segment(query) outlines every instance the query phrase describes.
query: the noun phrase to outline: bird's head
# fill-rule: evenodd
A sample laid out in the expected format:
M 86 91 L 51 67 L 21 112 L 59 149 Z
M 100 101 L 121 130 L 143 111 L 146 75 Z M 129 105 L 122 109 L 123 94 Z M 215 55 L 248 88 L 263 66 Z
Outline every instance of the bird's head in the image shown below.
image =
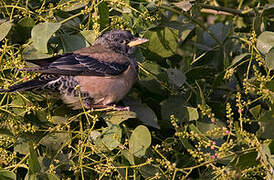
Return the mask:
M 129 31 L 121 30 L 113 30 L 104 33 L 97 37 L 97 38 L 94 43 L 95 44 L 99 44 L 106 47 L 110 48 L 116 52 L 121 53 L 128 56 L 131 56 L 134 52 L 136 48 L 135 47 L 148 41 L 147 39 L 143 38 L 139 38 L 132 35 Z

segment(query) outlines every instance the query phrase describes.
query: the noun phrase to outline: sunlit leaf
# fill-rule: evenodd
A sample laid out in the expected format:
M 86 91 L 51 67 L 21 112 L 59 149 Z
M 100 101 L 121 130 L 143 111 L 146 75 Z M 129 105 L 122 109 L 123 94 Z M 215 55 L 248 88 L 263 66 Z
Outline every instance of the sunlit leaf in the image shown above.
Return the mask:
M 35 59 L 40 59 L 50 57 L 48 54 L 43 53 L 39 51 L 35 48 L 34 47 L 33 45 L 31 45 L 27 46 L 23 51 L 22 54 L 23 58 L 28 60 Z
M 274 32 L 266 31 L 262 33 L 258 36 L 256 47 L 257 45 L 257 47 L 260 51 L 261 53 L 265 54 L 269 52 L 272 47 L 273 49 L 274 45 Z
M 30 150 L 29 143 L 26 139 L 22 138 L 18 138 L 16 142 L 14 147 L 14 151 L 21 154 L 25 154 L 29 153 L 29 148 Z
M 274 48 L 272 48 L 266 55 L 265 60 L 267 64 L 267 65 L 271 71 L 272 70 L 274 69 Z
M 48 41 L 51 37 L 61 26 L 61 25 L 62 24 L 58 23 L 44 22 L 46 23 L 41 23 L 34 26 L 31 33 L 32 38 L 33 42 L 33 46 L 38 50 L 44 53 L 46 53 L 48 52 L 47 45 Z
M 95 41 L 96 37 L 96 35 L 94 31 L 90 30 L 84 30 L 80 32 L 82 36 L 86 39 L 86 42 L 87 40 L 89 44 L 91 44 Z
M 8 171 L 9 170 L 0 169 L 0 179 L 3 180 L 16 180 L 16 176 L 14 172 Z
M 197 108 L 190 107 L 186 107 L 186 110 L 188 114 L 188 120 L 190 121 L 194 120 L 198 120 L 199 119 L 199 115 L 197 109 Z
M 140 157 L 144 156 L 148 147 L 150 146 L 151 142 L 151 135 L 149 131 L 146 126 L 140 125 L 139 126 L 135 128 L 130 137 L 129 142 L 129 151 L 135 155 L 133 156 Z
M 88 3 L 87 1 L 79 0 L 72 0 L 74 1 L 68 0 L 61 0 L 59 3 L 59 5 L 61 5 L 63 11 L 72 11 L 85 7 Z
M 274 160 L 272 154 L 270 153 L 269 144 L 270 143 L 263 143 L 265 144 L 261 144 L 259 148 L 258 153 L 257 159 L 260 159 L 261 163 L 263 163 L 270 167 L 273 167 L 274 165 Z M 267 179 L 271 179 L 273 177 L 273 173 L 267 172 Z
M 135 165 L 134 161 L 134 157 L 133 152 L 132 154 L 129 150 L 125 149 L 122 149 L 121 152 L 124 157 L 128 160 L 131 165 Z
M 181 32 L 180 41 L 185 41 L 190 34 L 194 28 L 195 26 L 191 24 L 192 25 L 186 26 L 188 27 Z
M 145 38 L 146 36 L 149 40 L 148 45 L 148 49 L 154 53 L 158 54 L 160 56 L 164 57 L 168 57 L 173 55 L 177 52 L 176 51 L 178 44 L 178 31 L 176 30 L 170 29 L 166 27 L 166 28 L 158 30 L 159 31 L 150 31 L 145 34 Z
M 0 41 L 2 41 L 8 34 L 12 26 L 12 22 L 11 21 L 7 21 L 1 24 L 0 25 Z
M 107 111 L 105 120 L 111 122 L 113 124 L 119 125 L 121 123 L 126 120 L 130 118 L 136 118 L 136 113 L 131 111 L 115 111 L 111 112 L 108 112 Z
M 120 127 L 120 126 L 114 124 L 108 123 L 108 127 L 103 131 L 102 136 L 102 143 L 110 150 L 112 150 L 116 148 L 117 146 L 121 144 L 122 131 Z

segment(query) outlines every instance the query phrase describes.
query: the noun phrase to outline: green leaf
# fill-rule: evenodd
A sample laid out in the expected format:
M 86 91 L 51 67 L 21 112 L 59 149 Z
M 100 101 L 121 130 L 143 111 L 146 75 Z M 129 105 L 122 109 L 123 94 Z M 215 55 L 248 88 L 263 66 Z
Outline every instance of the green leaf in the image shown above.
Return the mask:
M 272 70 L 274 69 L 274 48 L 272 48 L 266 55 L 265 60 L 269 69 Z
M 62 24 L 58 23 L 44 22 L 46 23 L 41 23 L 34 26 L 31 33 L 32 38 L 33 42 L 33 46 L 38 50 L 44 53 L 46 53 L 48 52 L 47 45 L 48 42 L 51 37 L 61 26 L 61 25 Z
M 254 107 L 249 110 L 253 116 L 254 118 L 258 120 L 260 116 L 261 110 L 261 105 L 258 105 Z
M 111 124 L 112 123 L 107 123 L 108 125 L 107 129 L 106 127 L 102 134 L 102 142 L 109 150 L 113 150 L 114 149 L 119 145 L 121 144 L 122 130 L 119 125 Z
M 253 167 L 259 164 L 260 163 L 257 159 L 257 152 L 247 152 L 249 153 L 245 153 L 238 155 L 238 157 L 230 163 L 233 165 L 235 164 L 235 166 L 241 169 L 252 167 Z
M 266 87 L 271 91 L 274 91 L 274 80 L 273 78 L 270 82 L 266 83 Z
M 197 66 L 199 67 L 195 67 L 191 69 L 187 72 L 185 74 L 187 78 L 187 82 L 189 83 L 193 83 L 196 81 L 194 80 L 205 79 L 212 79 L 210 78 L 214 77 L 214 69 L 206 66 Z
M 273 154 L 272 156 L 270 151 L 269 144 L 269 143 L 262 144 L 261 145 L 258 150 L 258 154 L 257 159 L 260 159 L 260 162 L 266 165 L 266 166 L 271 168 L 274 167 L 274 163 Z M 266 179 L 272 179 L 273 175 L 273 173 L 267 171 L 266 174 Z
M 54 174 L 50 173 L 46 173 L 45 176 L 47 177 L 44 177 L 48 179 L 46 180 L 60 180 L 60 178 Z
M 63 125 L 67 123 L 67 118 L 62 116 L 53 116 L 51 117 L 54 124 L 56 124 Z
M 35 21 L 30 17 L 25 17 L 21 19 L 16 25 L 16 33 L 12 36 L 14 36 L 14 40 L 18 42 L 19 40 L 19 42 L 23 41 L 24 42 L 30 38 L 31 36 L 31 31 L 35 24 Z
M 193 26 L 192 24 L 188 26 L 187 25 L 186 29 L 184 29 L 181 33 L 180 37 L 180 41 L 183 41 L 181 42 L 185 41 L 190 34 L 194 28 L 196 26 Z
M 219 41 L 223 42 L 226 38 L 227 37 L 229 32 L 231 28 L 231 26 L 227 26 L 222 23 L 218 23 L 210 26 L 209 29 L 215 36 Z M 207 32 L 204 32 L 203 35 L 203 41 L 207 46 L 212 47 L 216 46 L 217 44 L 216 40 Z
M 79 0 L 72 0 L 74 1 L 68 0 L 61 0 L 58 4 L 62 9 L 62 10 L 67 12 L 72 11 L 85 7 L 88 3 L 87 1 Z M 67 3 L 68 2 L 70 3 Z
M 128 150 L 126 149 L 122 149 L 121 152 L 124 157 L 128 160 L 131 165 L 135 165 L 134 159 L 134 155 Z
M 39 51 L 35 48 L 34 47 L 33 45 L 30 45 L 28 46 L 23 50 L 22 55 L 24 59 L 31 60 L 41 59 L 49 57 L 51 57 L 47 54 L 43 53 Z
M 136 113 L 138 119 L 144 123 L 146 125 L 156 128 L 160 128 L 157 122 L 157 117 L 153 110 L 147 105 L 142 103 L 139 101 L 132 99 L 124 99 L 123 101 L 126 105 L 130 107 L 130 110 Z
M 139 126 L 135 128 L 131 135 L 130 139 L 129 140 L 129 151 L 135 155 L 133 156 L 140 157 L 144 156 L 147 149 L 150 146 L 151 142 L 151 135 L 147 127 L 142 125 L 139 125 Z
M 28 140 L 27 140 L 23 138 L 18 138 L 15 143 L 14 150 L 16 152 L 22 154 L 27 154 L 29 153 L 29 149 L 30 149 Z
M 270 111 L 265 112 L 262 116 L 259 121 L 261 122 L 261 129 L 259 133 L 259 136 L 262 138 L 266 139 L 270 138 L 268 139 L 273 139 L 274 137 L 274 130 L 273 132 L 274 126 L 274 122 L 273 124 L 274 120 L 274 106 L 272 106 L 272 110 Z
M 149 40 L 148 44 L 148 48 L 151 52 L 155 53 L 164 58 L 169 57 L 175 54 L 178 44 L 178 31 L 166 27 L 163 29 L 161 29 L 157 31 L 148 31 L 145 35 Z
M 14 106 L 18 106 L 19 107 L 14 107 L 13 106 L 12 111 L 19 116 L 23 117 L 26 113 L 27 112 L 26 107 L 26 103 L 24 99 L 20 96 L 15 96 L 12 101 L 11 103 L 12 107 L 14 104 Z
M 15 173 L 12 172 L 7 170 L 1 169 L 0 170 L 0 179 L 3 180 L 16 180 L 16 176 Z
M 64 49 L 65 54 L 67 52 L 72 52 L 78 49 L 86 47 L 86 43 L 85 40 L 82 35 L 78 34 L 72 35 L 66 35 L 68 34 L 64 35 L 60 37 L 61 39 L 62 45 Z
M 11 130 L 6 127 L 1 127 L 0 130 L 0 136 L 5 136 L 14 137 L 13 133 L 10 131 Z
M 241 54 L 237 56 L 233 59 L 232 64 L 233 65 L 237 64 L 243 61 L 244 60 L 245 60 L 251 56 L 251 54 L 249 53 L 244 53 L 242 54 Z
M 185 74 L 181 71 L 177 69 L 169 68 L 167 71 L 168 76 L 168 80 L 170 84 L 174 85 L 175 87 L 179 88 L 186 82 L 186 78 Z
M 84 30 L 79 33 L 84 37 L 86 41 L 88 41 L 89 44 L 91 44 L 95 41 L 96 37 L 96 35 L 94 31 L 90 30 Z
M 99 14 L 100 19 L 99 17 L 100 30 L 103 30 L 108 26 L 109 22 L 109 9 L 106 2 L 102 1 L 98 6 Z
M 199 118 L 199 114 L 197 110 L 197 108 L 190 107 L 186 107 L 186 108 L 188 115 L 188 120 L 190 121 L 194 120 L 198 120 Z
M 257 44 L 256 46 L 261 53 L 266 54 L 274 47 L 274 32 L 266 31 L 262 33 L 261 33 L 258 38 L 257 40 Z
M 161 67 L 161 66 L 154 62 L 150 61 L 145 61 L 141 64 L 142 68 L 140 68 L 140 69 L 144 68 L 145 70 L 150 72 L 152 74 L 144 73 L 140 70 L 141 71 L 139 75 L 140 75 L 139 78 L 140 79 L 139 83 L 143 86 L 149 91 L 153 93 L 155 93 L 159 95 L 163 95 L 164 91 L 162 86 L 155 80 L 156 76 L 158 79 L 165 80 L 165 78 L 166 72 L 165 74 Z
M 131 111 L 114 111 L 112 112 L 108 112 L 107 111 L 105 120 L 111 122 L 113 124 L 118 125 L 124 121 L 131 118 L 136 118 L 136 113 Z
M 153 176 L 154 178 L 156 173 L 160 175 L 162 175 L 162 173 L 159 168 L 160 167 L 155 166 L 157 165 L 150 164 L 146 164 L 148 165 L 141 166 L 140 169 L 140 173 L 142 174 L 143 178 L 148 179 L 153 179 Z M 165 176 L 159 176 L 162 177 L 158 179 L 165 179 L 167 178 L 162 178 Z
M 102 140 L 102 136 L 100 135 L 102 135 L 99 131 L 95 130 L 94 130 L 90 132 L 89 137 L 89 141 L 93 143 L 94 145 L 95 143 L 96 150 L 100 152 L 108 152 L 109 150 L 103 142 Z
M 11 29 L 12 26 L 12 22 L 11 21 L 7 21 L 1 24 L 0 25 L 0 41 L 2 41 L 8 34 Z
M 225 124 L 221 121 L 218 120 L 214 123 L 201 121 L 197 121 L 197 128 L 204 134 L 205 134 L 209 131 L 211 131 L 215 129 L 216 128 L 221 128 L 221 129 L 225 127 Z M 223 138 L 223 135 L 219 134 L 219 135 L 212 137 L 213 138 Z
M 50 133 L 45 136 L 41 139 L 40 144 L 46 146 L 49 151 L 50 154 L 54 155 L 54 153 L 55 153 L 62 148 L 63 145 L 67 143 L 70 139 L 70 138 L 69 134 L 64 132 L 65 133 Z
M 30 149 L 29 147 L 30 150 L 30 154 L 28 164 L 29 162 L 29 173 L 30 175 L 39 173 L 41 169 L 40 164 L 38 160 L 37 154 L 33 147 L 33 144 L 30 143 L 29 145 Z
M 174 115 L 176 119 L 177 118 L 181 120 L 181 121 L 185 121 L 186 119 L 186 114 L 185 101 L 183 97 L 181 96 L 172 96 L 167 99 L 163 101 L 160 103 L 161 107 L 161 109 L 162 119 L 167 120 L 169 120 L 171 115 Z

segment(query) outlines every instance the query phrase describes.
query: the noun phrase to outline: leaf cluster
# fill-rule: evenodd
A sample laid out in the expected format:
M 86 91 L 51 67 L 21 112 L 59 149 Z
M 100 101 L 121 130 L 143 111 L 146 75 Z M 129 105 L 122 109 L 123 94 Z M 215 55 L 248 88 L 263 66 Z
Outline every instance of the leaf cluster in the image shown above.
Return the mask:
M 274 164 L 272 157 L 274 150 L 273 138 L 274 104 L 273 82 L 274 48 L 273 15 L 274 8 L 272 0 L 257 1 L 253 0 L 244 1 L 226 0 L 203 1 L 197 0 L 184 1 L 106 0 L 99 1 L 79 0 L 30 0 L 26 1 L 0 0 L 0 7 L 0 87 L 4 89 L 12 85 L 36 77 L 36 73 L 18 71 L 18 69 L 32 65 L 25 63 L 24 59 L 37 59 L 72 51 L 90 45 L 100 33 L 113 29 L 125 29 L 148 39 L 148 43 L 139 48 L 136 55 L 139 61 L 139 80 L 128 95 L 118 105 L 130 107 L 131 111 L 91 110 L 83 108 L 79 111 L 73 111 L 54 95 L 40 92 L 28 92 L 0 93 L 0 179 L 102 179 L 108 177 L 112 179 L 229 179 L 272 179 Z

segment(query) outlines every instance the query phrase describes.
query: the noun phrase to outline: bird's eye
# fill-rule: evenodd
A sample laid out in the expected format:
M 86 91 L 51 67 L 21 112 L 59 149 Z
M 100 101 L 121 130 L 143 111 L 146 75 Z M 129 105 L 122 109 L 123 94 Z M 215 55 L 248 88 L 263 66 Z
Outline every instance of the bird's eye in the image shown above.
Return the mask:
M 127 44 L 127 41 L 125 40 L 119 40 L 119 43 L 123 44 Z

